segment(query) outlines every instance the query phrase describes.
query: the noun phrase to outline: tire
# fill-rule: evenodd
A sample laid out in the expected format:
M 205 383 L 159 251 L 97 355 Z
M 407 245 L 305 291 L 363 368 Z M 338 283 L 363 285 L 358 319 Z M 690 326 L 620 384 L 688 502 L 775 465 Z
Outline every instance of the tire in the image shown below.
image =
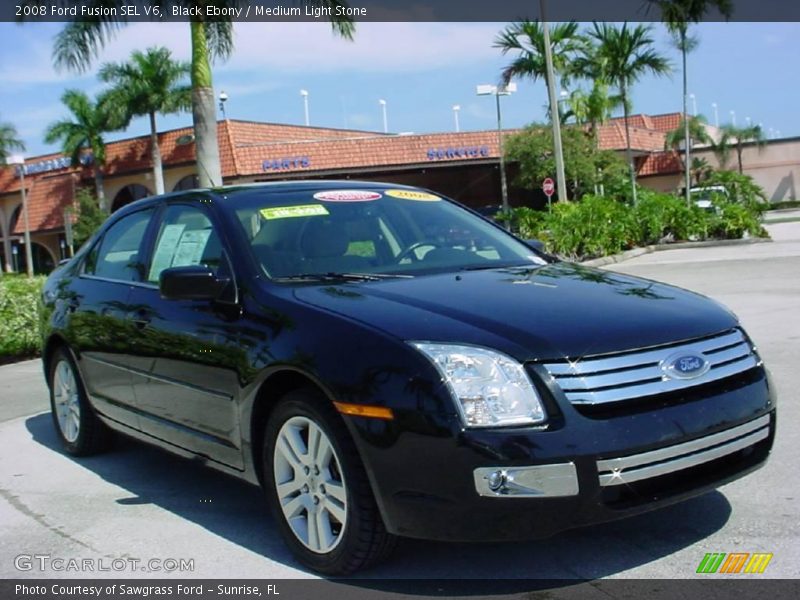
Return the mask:
M 397 539 L 386 531 L 360 457 L 340 415 L 333 408 L 329 400 L 314 390 L 299 390 L 287 394 L 275 409 L 266 426 L 263 453 L 264 488 L 274 519 L 285 542 L 296 559 L 305 566 L 327 575 L 346 575 L 375 564 L 389 556 Z M 317 452 L 309 452 L 309 447 L 317 448 Z
M 76 366 L 69 352 L 64 348 L 59 348 L 51 358 L 49 380 L 51 412 L 55 429 L 65 451 L 73 456 L 86 456 L 102 452 L 110 446 L 112 435 L 110 430 L 98 418 L 89 402 Z

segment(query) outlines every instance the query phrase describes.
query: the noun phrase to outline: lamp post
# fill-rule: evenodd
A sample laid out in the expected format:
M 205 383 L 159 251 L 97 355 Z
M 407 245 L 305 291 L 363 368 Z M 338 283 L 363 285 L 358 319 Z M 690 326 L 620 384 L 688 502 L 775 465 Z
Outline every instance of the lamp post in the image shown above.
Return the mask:
M 226 118 L 225 104 L 228 100 L 228 96 L 224 90 L 219 93 L 219 108 L 222 115 L 223 120 L 227 119 Z
M 455 132 L 460 132 L 459 113 L 460 109 L 460 105 L 453 105 L 452 109 L 453 111 L 455 127 Z
M 8 164 L 17 166 L 20 179 L 24 232 L 24 236 L 27 277 L 33 277 L 33 264 L 28 211 L 27 197 L 25 187 L 25 161 L 23 155 L 11 155 L 8 160 Z
M 517 91 L 516 83 L 510 82 L 506 85 L 501 87 L 489 84 L 484 84 L 476 86 L 476 92 L 478 96 L 489 95 L 494 95 L 496 100 L 497 131 L 498 135 L 498 144 L 500 160 L 501 195 L 503 212 L 508 212 L 509 208 L 504 153 L 504 149 L 502 131 L 502 120 L 501 113 L 500 96 L 506 96 Z
M 306 89 L 301 89 L 300 94 L 303 99 L 304 107 L 304 118 L 305 126 L 310 126 L 309 103 L 309 93 Z
M 379 99 L 379 104 L 382 110 L 383 128 L 384 133 L 388 133 L 388 128 L 387 107 L 387 103 L 385 99 Z
M 718 106 L 716 102 L 713 102 L 711 106 L 712 106 L 713 111 L 714 115 L 714 123 L 716 128 L 720 127 L 719 126 L 719 121 Z

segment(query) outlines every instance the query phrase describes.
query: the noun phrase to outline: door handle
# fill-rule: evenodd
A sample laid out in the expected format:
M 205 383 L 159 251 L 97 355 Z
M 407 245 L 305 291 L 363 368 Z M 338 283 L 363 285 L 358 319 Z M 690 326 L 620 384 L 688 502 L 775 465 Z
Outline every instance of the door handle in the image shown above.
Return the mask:
M 142 310 L 137 310 L 133 315 L 131 320 L 138 328 L 142 329 L 146 327 L 151 321 L 150 315 L 148 311 Z

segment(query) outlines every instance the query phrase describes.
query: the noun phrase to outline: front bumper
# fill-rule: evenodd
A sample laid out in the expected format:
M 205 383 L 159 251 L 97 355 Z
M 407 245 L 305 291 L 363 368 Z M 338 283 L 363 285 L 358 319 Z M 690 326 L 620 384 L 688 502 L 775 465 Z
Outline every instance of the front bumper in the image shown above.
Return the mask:
M 387 528 L 395 534 L 417 538 L 456 541 L 497 541 L 543 538 L 574 527 L 613 520 L 659 508 L 707 492 L 763 466 L 772 447 L 776 427 L 775 408 L 766 371 L 759 366 L 746 381 L 735 386 L 709 388 L 704 394 L 620 416 L 592 418 L 578 412 L 555 390 L 550 391 L 561 413 L 543 429 L 472 430 L 436 428 L 428 421 L 425 432 L 398 422 L 382 426 L 402 428 L 392 432 L 393 444 L 375 447 L 368 442 L 382 438 L 373 427 L 368 438 L 357 437 Z M 497 471 L 504 475 L 504 486 L 497 486 Z

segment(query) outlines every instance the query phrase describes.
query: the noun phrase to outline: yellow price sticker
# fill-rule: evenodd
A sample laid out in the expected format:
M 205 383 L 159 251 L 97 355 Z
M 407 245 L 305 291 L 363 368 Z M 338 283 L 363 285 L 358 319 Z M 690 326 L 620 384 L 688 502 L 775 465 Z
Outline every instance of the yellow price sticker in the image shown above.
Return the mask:
M 304 205 L 280 207 L 263 208 L 260 212 L 264 219 L 270 220 L 299 217 L 317 216 L 328 215 L 328 210 L 322 205 L 315 204 L 313 205 Z
M 439 201 L 442 199 L 435 195 L 426 192 L 407 190 L 392 189 L 384 191 L 384 195 L 396 198 L 419 201 Z

